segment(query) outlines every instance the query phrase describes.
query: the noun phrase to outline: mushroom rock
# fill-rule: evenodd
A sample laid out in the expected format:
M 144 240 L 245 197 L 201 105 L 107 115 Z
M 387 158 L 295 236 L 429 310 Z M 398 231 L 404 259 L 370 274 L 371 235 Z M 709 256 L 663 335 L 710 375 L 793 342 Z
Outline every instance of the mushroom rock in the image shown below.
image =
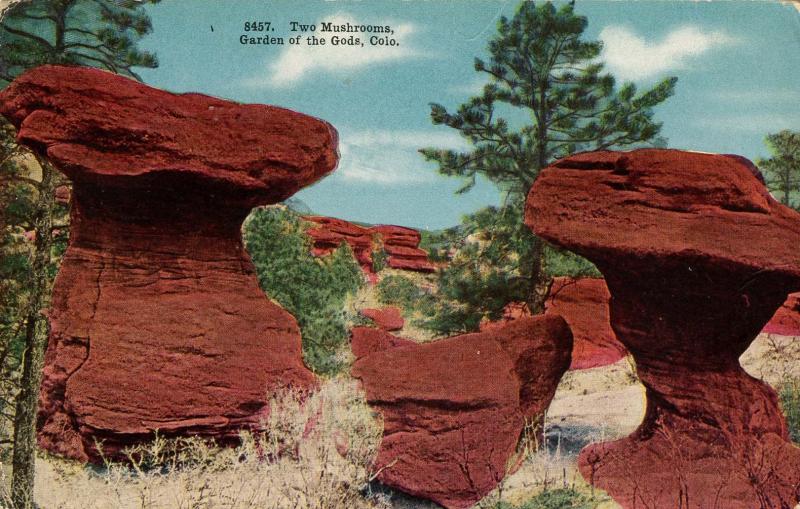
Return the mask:
M 335 129 L 321 120 L 275 106 L 238 104 L 198 94 L 172 94 L 108 72 L 80 67 L 43 66 L 23 74 L 0 94 L 0 110 L 18 129 L 18 141 L 46 156 L 73 181 L 71 237 L 53 291 L 49 333 L 37 426 L 40 447 L 79 460 L 99 461 L 95 440 L 102 441 L 105 453 L 114 458 L 124 446 L 151 438 L 155 429 L 166 435 L 200 434 L 224 441 L 235 440 L 240 429 L 256 426 L 268 412 L 268 392 L 287 385 L 304 390 L 314 386 L 315 378 L 302 362 L 300 333 L 294 317 L 264 296 L 241 239 L 240 226 L 253 206 L 278 202 L 333 170 L 337 161 Z
M 618 338 L 635 359 L 639 376 L 646 389 L 647 409 L 642 423 L 632 435 L 617 441 L 588 445 L 579 455 L 579 468 L 584 478 L 603 489 L 625 507 L 721 507 L 738 509 L 795 507 L 800 493 L 800 448 L 791 444 L 774 389 L 745 373 L 737 360 L 790 293 L 800 289 L 800 215 L 772 199 L 753 171 L 752 164 L 742 158 L 673 150 L 645 149 L 628 152 L 586 152 L 559 161 L 542 171 L 528 197 L 525 222 L 541 237 L 590 259 L 603 273 L 610 292 L 610 322 Z
M 374 328 L 372 333 L 355 329 L 353 336 L 353 351 L 358 358 L 351 373 L 363 383 L 369 403 L 383 414 L 384 430 L 375 465 L 380 482 L 414 496 L 432 500 L 449 509 L 470 508 L 495 487 L 518 463 L 517 447 L 527 423 L 538 425 L 553 397 L 560 378 L 569 366 L 572 337 L 566 322 L 556 315 L 523 318 L 503 327 L 484 332 L 462 335 L 419 345 Z
M 609 293 L 604 280 L 600 278 L 585 278 L 555 277 L 545 304 L 545 314 L 554 313 L 564 317 L 573 332 L 574 344 L 570 369 L 576 370 L 593 368 L 613 364 L 628 355 L 625 348 L 617 339 L 611 327 L 609 319 Z
M 387 331 L 396 331 L 402 329 L 405 323 L 401 313 L 400 309 L 395 306 L 389 306 L 379 309 L 368 308 L 360 310 L 359 314 L 371 320 L 380 328 Z
M 794 293 L 789 295 L 787 299 L 762 330 L 764 333 L 790 336 L 800 336 L 800 293 Z

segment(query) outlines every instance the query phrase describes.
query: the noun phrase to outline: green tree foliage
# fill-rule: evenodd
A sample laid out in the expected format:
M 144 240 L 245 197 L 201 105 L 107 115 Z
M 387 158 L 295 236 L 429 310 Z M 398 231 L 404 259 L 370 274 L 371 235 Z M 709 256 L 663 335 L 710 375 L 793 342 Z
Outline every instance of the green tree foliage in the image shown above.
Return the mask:
M 33 506 L 35 439 L 34 424 L 48 324 L 42 312 L 48 304 L 51 287 L 68 228 L 64 209 L 55 203 L 55 188 L 68 184 L 49 162 L 26 152 L 14 143 L 14 129 L 4 122 L 0 127 L 0 186 L 0 270 L 3 276 L 0 318 L 0 373 L 6 386 L 14 386 L 3 392 L 4 399 L 14 399 L 12 499 L 16 508 L 27 509 Z M 158 0 L 26 0 L 12 5 L 4 11 L 0 26 L 0 87 L 4 87 L 25 70 L 44 64 L 59 64 L 93 66 L 136 78 L 134 67 L 157 67 L 155 56 L 136 47 L 140 38 L 151 31 L 150 20 L 142 5 Z M 3 401 L 4 411 L 11 401 Z
M 798 198 L 800 194 L 800 131 L 783 130 L 777 133 L 769 134 L 766 138 L 766 143 L 773 157 L 758 160 L 757 164 L 763 172 L 768 189 L 777 196 L 782 204 L 798 209 L 800 205 Z
M 260 285 L 267 295 L 296 317 L 302 332 L 305 363 L 317 373 L 333 374 L 343 366 L 336 355 L 341 345 L 348 339 L 348 323 L 345 306 L 347 296 L 355 293 L 363 283 L 364 277 L 350 247 L 345 243 L 328 257 L 318 258 L 311 255 L 311 240 L 305 233 L 306 225 L 296 214 L 285 208 L 273 207 L 255 210 L 245 224 L 244 231 L 245 243 L 255 265 Z
M 429 291 L 419 287 L 411 278 L 401 275 L 389 275 L 382 278 L 376 286 L 378 300 L 383 304 L 389 305 L 400 306 L 408 315 L 417 312 L 424 314 L 429 311 L 436 302 L 436 298 Z
M 466 217 L 460 228 L 462 240 L 455 255 L 438 274 L 439 284 L 439 298 L 431 308 L 425 308 L 430 317 L 421 325 L 437 334 L 444 335 L 477 330 L 482 319 L 495 320 L 501 318 L 506 305 L 511 302 L 525 302 L 529 295 L 530 287 L 529 275 L 521 269 L 533 262 L 535 237 L 526 227 L 521 227 L 523 206 L 488 207 Z M 568 251 L 544 244 L 545 274 L 548 279 L 557 276 L 601 276 L 598 270 L 588 261 Z
M 602 42 L 582 40 L 588 19 L 575 13 L 572 3 L 558 8 L 549 3 L 522 2 L 511 19 L 500 17 L 497 34 L 488 44 L 489 61 L 475 58 L 474 69 L 489 79 L 480 94 L 471 98 L 452 112 L 440 104 L 431 103 L 431 118 L 434 124 L 454 128 L 472 145 L 468 151 L 428 148 L 419 150 L 425 159 L 436 163 L 440 174 L 462 178 L 464 184 L 458 192 L 466 192 L 475 185 L 477 176 L 481 175 L 497 185 L 507 196 L 504 207 L 486 209 L 466 218 L 467 223 L 479 224 L 486 231 L 484 242 L 498 246 L 469 247 L 455 258 L 464 258 L 462 274 L 444 273 L 442 290 L 454 298 L 453 309 L 464 303 L 470 319 L 462 327 L 472 329 L 481 319 L 477 314 L 492 317 L 500 304 L 523 297 L 533 312 L 541 312 L 550 284 L 545 243 L 525 230 L 521 212 L 527 194 L 542 168 L 557 159 L 578 151 L 664 144 L 658 136 L 662 125 L 653 120 L 653 108 L 673 94 L 676 78 L 665 79 L 650 90 L 638 92 L 634 84 L 626 83 L 617 89 L 613 76 L 603 73 L 603 64 L 598 61 L 602 48 Z M 483 255 L 484 260 L 468 260 Z M 487 283 L 492 290 L 480 289 Z
M 0 24 L 0 44 L 4 48 L 0 58 L 0 80 L 10 81 L 26 70 L 44 64 L 77 65 L 100 68 L 139 79 L 134 67 L 155 68 L 158 64 L 155 54 L 136 48 L 139 39 L 152 31 L 151 20 L 143 8 L 144 3 L 156 3 L 160 0 L 29 0 L 12 5 L 5 13 Z

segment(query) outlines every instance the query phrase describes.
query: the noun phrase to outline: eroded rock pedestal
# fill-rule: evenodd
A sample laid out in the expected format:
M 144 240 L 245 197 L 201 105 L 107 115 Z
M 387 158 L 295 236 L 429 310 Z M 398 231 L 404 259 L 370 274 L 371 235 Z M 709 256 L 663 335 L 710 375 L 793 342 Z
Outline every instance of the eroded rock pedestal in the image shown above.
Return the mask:
M 566 322 L 559 316 L 538 316 L 523 318 L 489 331 L 458 336 L 419 345 L 377 329 L 358 328 L 353 331 L 353 352 L 358 358 L 351 373 L 363 382 L 369 403 L 383 413 L 384 431 L 375 465 L 379 481 L 409 494 L 434 501 L 449 509 L 460 509 L 471 507 L 493 489 L 519 463 L 516 450 L 527 423 L 535 431 L 552 399 L 559 381 L 569 365 L 572 337 Z
M 738 359 L 790 292 L 800 289 L 800 215 L 773 200 L 755 176 L 757 170 L 741 157 L 651 149 L 624 153 L 602 152 L 581 154 L 559 161 L 542 172 L 528 198 L 526 221 L 538 235 L 590 259 L 603 272 L 611 294 L 611 324 L 619 339 L 635 358 L 638 372 L 647 394 L 647 411 L 641 426 L 631 436 L 617 441 L 590 445 L 580 453 L 580 470 L 585 478 L 608 493 L 625 507 L 794 508 L 800 496 L 800 450 L 789 442 L 786 425 L 773 389 L 742 371 Z
M 555 277 L 545 304 L 546 314 L 554 313 L 565 318 L 573 333 L 574 344 L 570 369 L 587 369 L 604 366 L 615 363 L 627 355 L 625 348 L 617 339 L 610 325 L 609 318 L 609 294 L 605 281 L 601 278 L 585 278 Z
M 264 105 L 242 105 L 197 94 L 174 95 L 100 70 L 46 66 L 26 73 L 0 94 L 0 112 L 18 127 L 18 141 L 43 154 L 73 180 L 72 236 L 54 287 L 50 318 L 51 328 L 38 421 L 40 447 L 79 460 L 99 460 L 94 440 L 103 441 L 104 452 L 113 456 L 125 446 L 151 437 L 155 429 L 166 435 L 199 434 L 224 440 L 236 437 L 240 429 L 256 425 L 267 414 L 269 392 L 283 386 L 310 388 L 316 380 L 302 362 L 300 333 L 293 316 L 263 296 L 241 239 L 240 224 L 254 205 L 276 203 L 331 171 L 336 165 L 336 133 L 328 123 L 288 110 Z

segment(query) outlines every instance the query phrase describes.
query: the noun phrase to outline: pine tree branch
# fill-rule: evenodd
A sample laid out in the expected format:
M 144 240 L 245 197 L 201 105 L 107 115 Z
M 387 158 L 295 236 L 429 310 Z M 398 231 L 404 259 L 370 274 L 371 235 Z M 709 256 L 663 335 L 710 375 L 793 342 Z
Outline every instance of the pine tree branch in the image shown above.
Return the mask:
M 0 27 L 12 34 L 22 37 L 28 38 L 37 42 L 53 50 L 55 49 L 51 43 L 45 39 L 36 35 L 20 30 L 9 27 L 6 23 L 0 23 Z
M 97 34 L 91 31 L 83 29 L 72 27 L 68 27 L 63 31 L 67 32 L 71 32 L 80 33 L 94 38 L 97 39 Z
M 113 72 L 118 73 L 117 67 L 111 62 L 95 57 L 87 55 L 83 53 L 77 52 L 71 52 L 70 54 L 74 56 L 82 58 L 102 64 L 104 68 Z
M 4 181 L 7 182 L 27 184 L 39 188 L 37 187 L 42 183 L 31 178 L 15 175 L 0 175 L 0 182 Z

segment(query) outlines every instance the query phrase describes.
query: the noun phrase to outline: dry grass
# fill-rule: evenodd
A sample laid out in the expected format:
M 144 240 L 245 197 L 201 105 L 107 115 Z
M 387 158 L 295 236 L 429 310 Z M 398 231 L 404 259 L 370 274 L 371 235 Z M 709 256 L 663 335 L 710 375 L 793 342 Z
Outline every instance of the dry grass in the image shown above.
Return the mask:
M 53 458 L 41 458 L 37 465 L 36 501 L 42 507 L 50 509 L 162 508 L 167 509 L 245 508 L 284 509 L 296 508 L 323 509 L 367 509 L 388 507 L 383 497 L 369 494 L 370 466 L 380 439 L 381 428 L 352 380 L 340 378 L 326 382 L 320 390 L 302 403 L 296 394 L 288 393 L 274 399 L 270 418 L 264 425 L 263 435 L 243 434 L 241 446 L 234 449 L 218 449 L 197 440 L 168 441 L 160 439 L 131 451 L 132 465 L 110 464 L 95 470 L 70 462 Z M 151 468 L 158 463 L 163 468 Z
M 745 370 L 753 376 L 760 379 L 777 388 L 787 380 L 800 378 L 800 342 L 797 337 L 768 334 L 760 334 L 741 357 L 740 361 Z
M 359 310 L 367 308 L 382 308 L 387 306 L 379 301 L 376 285 L 366 284 L 358 291 L 355 296 L 349 297 L 346 306 L 348 313 L 356 316 Z M 406 324 L 400 331 L 393 332 L 393 334 L 422 343 L 435 339 L 435 333 L 414 325 L 415 321 L 425 317 L 419 311 L 410 315 L 406 311 L 401 309 Z M 412 280 L 419 288 L 429 288 L 433 285 L 430 275 L 409 271 L 386 268 L 380 272 L 381 278 L 396 275 Z

